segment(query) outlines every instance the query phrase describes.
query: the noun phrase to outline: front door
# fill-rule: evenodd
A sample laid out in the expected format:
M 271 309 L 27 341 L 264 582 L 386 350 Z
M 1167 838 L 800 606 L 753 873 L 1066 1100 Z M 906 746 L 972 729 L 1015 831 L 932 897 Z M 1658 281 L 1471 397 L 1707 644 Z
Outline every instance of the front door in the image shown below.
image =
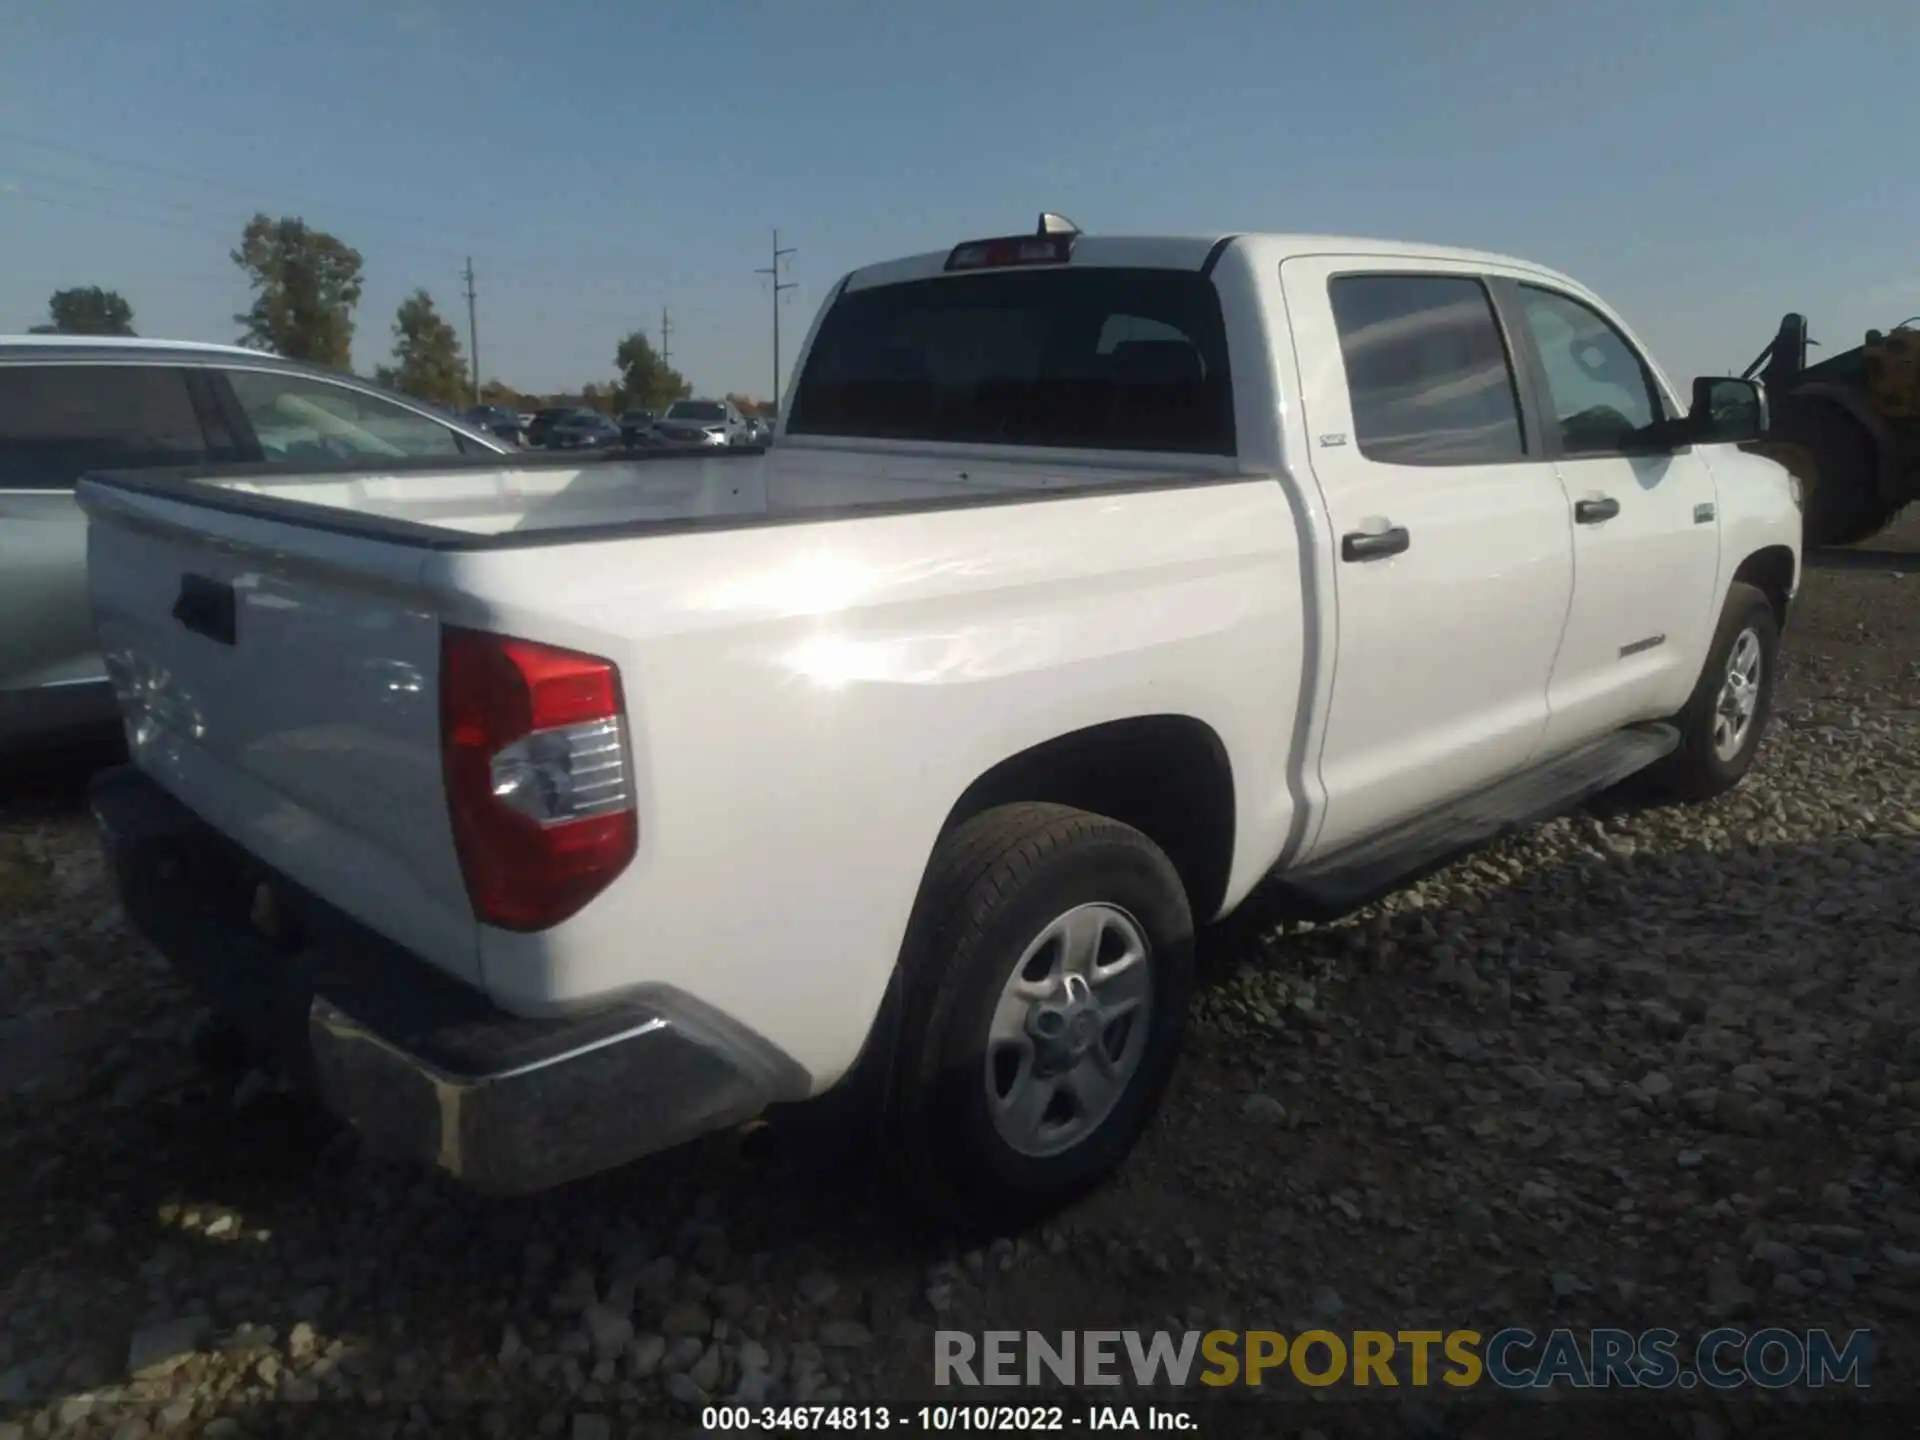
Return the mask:
M 1323 855 L 1528 764 L 1547 724 L 1547 687 L 1574 583 L 1571 528 L 1559 480 L 1522 415 L 1508 343 L 1483 277 L 1459 264 L 1329 256 L 1284 261 L 1281 275 L 1300 369 L 1310 463 L 1331 525 L 1337 611 L 1335 675 L 1319 765 L 1326 813 L 1311 850 Z
M 1683 706 L 1699 674 L 1717 617 L 1719 538 L 1715 481 L 1707 463 L 1691 449 L 1648 449 L 1645 428 L 1674 412 L 1650 366 L 1622 329 L 1589 302 L 1530 282 L 1511 290 L 1537 362 L 1548 449 L 1555 456 L 1573 529 L 1575 587 L 1567 628 L 1549 688 L 1551 717 L 1544 748 L 1560 751 L 1620 725 L 1672 714 Z

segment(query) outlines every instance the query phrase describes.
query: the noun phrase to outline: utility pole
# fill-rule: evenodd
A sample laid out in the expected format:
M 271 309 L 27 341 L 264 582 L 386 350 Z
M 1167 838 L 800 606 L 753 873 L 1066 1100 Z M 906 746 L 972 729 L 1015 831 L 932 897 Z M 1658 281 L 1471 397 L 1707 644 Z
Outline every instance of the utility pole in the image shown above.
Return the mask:
M 670 341 L 672 327 L 668 310 L 663 306 L 662 314 L 660 358 L 663 368 L 669 367 L 671 358 Z
M 468 255 L 464 272 L 469 315 L 472 404 L 480 404 L 480 359 L 477 335 L 477 316 L 475 279 L 472 258 Z
M 776 228 L 773 232 L 771 263 L 769 267 L 758 268 L 755 273 L 769 274 L 772 284 L 773 322 L 773 388 L 771 401 L 777 408 L 780 398 L 779 329 L 779 311 L 781 292 L 796 288 L 797 282 L 783 282 L 779 279 L 781 259 L 798 252 L 792 247 L 781 249 Z

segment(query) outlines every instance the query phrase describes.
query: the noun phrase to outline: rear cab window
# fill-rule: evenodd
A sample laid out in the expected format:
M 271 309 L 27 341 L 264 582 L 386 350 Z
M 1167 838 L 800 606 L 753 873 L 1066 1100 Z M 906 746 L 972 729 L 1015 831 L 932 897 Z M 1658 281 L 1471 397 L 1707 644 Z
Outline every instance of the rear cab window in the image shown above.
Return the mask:
M 85 473 L 101 470 L 204 465 L 210 462 L 210 447 L 183 367 L 163 365 L 71 363 L 67 364 L 0 364 L 0 489 L 71 489 Z
M 1073 448 L 1233 455 L 1236 442 L 1228 348 L 1218 295 L 1210 279 L 1196 271 L 1092 267 L 962 274 L 894 283 L 846 293 L 823 316 L 786 418 L 786 434 L 979 445 Z

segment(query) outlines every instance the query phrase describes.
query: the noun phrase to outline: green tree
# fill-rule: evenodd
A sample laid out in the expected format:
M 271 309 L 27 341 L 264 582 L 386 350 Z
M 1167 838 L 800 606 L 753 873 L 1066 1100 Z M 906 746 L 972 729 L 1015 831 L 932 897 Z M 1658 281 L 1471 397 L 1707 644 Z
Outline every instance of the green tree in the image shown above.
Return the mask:
M 48 307 L 52 324 L 34 327 L 33 333 L 86 335 L 131 336 L 135 333 L 131 324 L 133 313 L 131 305 L 116 292 L 95 286 L 64 289 L 52 293 Z
M 233 318 L 245 328 L 241 343 L 292 358 L 343 370 L 350 369 L 354 311 L 362 292 L 362 256 L 331 234 L 313 229 L 297 217 L 272 218 L 257 213 L 245 228 L 241 245 L 230 257 L 246 273 L 256 297 L 248 311 Z
M 616 349 L 615 364 L 620 377 L 615 386 L 616 408 L 645 408 L 659 411 L 691 393 L 691 386 L 680 373 L 666 364 L 651 345 L 643 331 L 636 330 L 626 336 Z
M 464 402 L 470 393 L 470 379 L 456 330 L 440 316 L 428 291 L 417 289 L 399 305 L 393 327 L 395 365 L 378 367 L 376 377 L 381 383 L 415 397 L 441 406 L 454 407 Z

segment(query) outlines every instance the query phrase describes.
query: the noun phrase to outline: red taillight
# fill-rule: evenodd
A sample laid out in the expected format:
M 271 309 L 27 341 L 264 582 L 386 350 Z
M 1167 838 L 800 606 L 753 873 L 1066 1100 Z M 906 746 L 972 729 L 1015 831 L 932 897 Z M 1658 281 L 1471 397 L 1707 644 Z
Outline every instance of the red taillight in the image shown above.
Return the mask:
M 575 914 L 626 867 L 637 849 L 637 822 L 624 734 L 624 708 L 617 668 L 604 659 L 494 634 L 449 626 L 443 628 L 440 685 L 443 757 L 453 833 L 467 890 L 478 919 L 516 932 L 545 929 Z

